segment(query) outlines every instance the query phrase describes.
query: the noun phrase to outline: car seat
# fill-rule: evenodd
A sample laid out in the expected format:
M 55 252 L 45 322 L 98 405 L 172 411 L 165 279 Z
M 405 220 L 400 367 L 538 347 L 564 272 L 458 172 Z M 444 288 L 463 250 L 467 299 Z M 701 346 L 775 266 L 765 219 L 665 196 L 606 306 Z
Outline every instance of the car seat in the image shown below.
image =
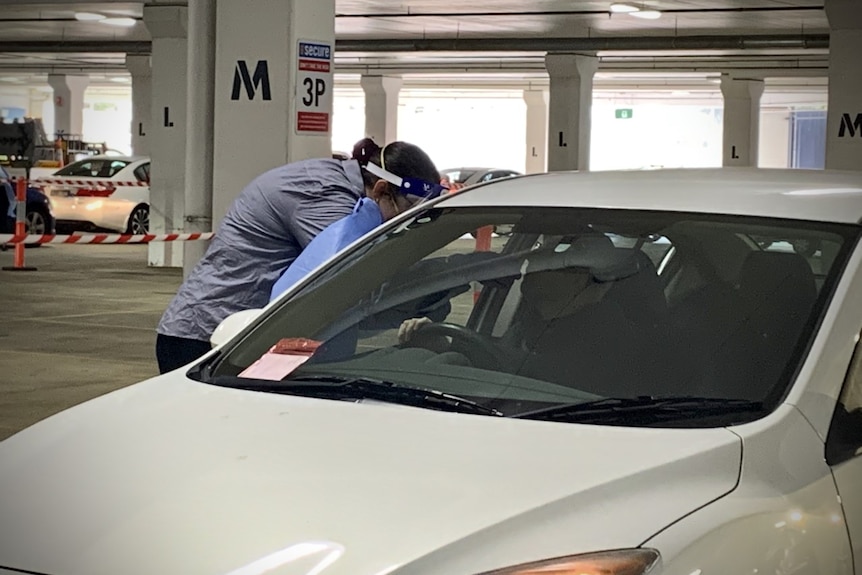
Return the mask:
M 660 357 L 665 344 L 666 306 L 662 289 L 653 264 L 646 255 L 638 250 L 615 248 L 618 266 L 623 261 L 628 271 L 615 278 L 603 276 L 598 269 L 589 273 L 587 285 L 583 285 L 584 270 L 569 269 L 537 272 L 527 275 L 522 283 L 523 305 L 525 312 L 518 327 L 525 335 L 521 344 L 529 353 L 523 362 L 522 374 L 605 396 L 628 397 L 649 393 L 657 384 L 667 363 Z M 567 292 L 563 285 L 568 274 L 573 288 Z M 561 311 L 548 321 L 548 311 L 555 307 Z M 546 309 L 544 319 L 536 310 L 540 305 Z M 557 298 L 554 302 L 543 301 L 537 304 L 535 299 Z
M 758 400 L 765 398 L 792 366 L 792 355 L 816 302 L 817 292 L 813 271 L 803 257 L 794 253 L 755 251 L 746 256 L 736 283 L 727 290 L 714 286 L 687 300 L 674 311 L 672 323 L 673 334 L 680 345 L 678 363 L 677 393 L 708 396 Z

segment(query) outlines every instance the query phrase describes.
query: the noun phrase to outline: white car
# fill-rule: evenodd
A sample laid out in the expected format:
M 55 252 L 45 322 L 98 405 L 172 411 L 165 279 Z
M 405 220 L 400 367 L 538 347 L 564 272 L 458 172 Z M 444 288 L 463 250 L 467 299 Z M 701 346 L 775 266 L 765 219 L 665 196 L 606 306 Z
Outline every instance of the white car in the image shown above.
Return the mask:
M 242 574 L 307 575 L 695 575 L 740 574 L 862 575 L 862 173 L 720 169 L 550 174 L 496 181 L 443 197 L 391 220 L 318 268 L 262 311 L 248 310 L 225 320 L 215 337 L 216 349 L 189 366 L 64 411 L 0 443 L 0 572 L 58 575 Z M 479 252 L 464 233 L 489 225 L 513 226 L 511 236 L 494 238 L 489 251 Z M 801 254 L 787 248 L 803 240 L 819 248 Z
M 150 159 L 146 157 L 132 157 L 109 155 L 100 155 L 85 158 L 68 165 L 54 173 L 42 187 L 46 194 L 50 196 L 57 221 L 58 231 L 103 230 L 132 234 L 146 234 L 149 228 L 149 199 Z M 88 183 L 75 183 L 82 180 Z

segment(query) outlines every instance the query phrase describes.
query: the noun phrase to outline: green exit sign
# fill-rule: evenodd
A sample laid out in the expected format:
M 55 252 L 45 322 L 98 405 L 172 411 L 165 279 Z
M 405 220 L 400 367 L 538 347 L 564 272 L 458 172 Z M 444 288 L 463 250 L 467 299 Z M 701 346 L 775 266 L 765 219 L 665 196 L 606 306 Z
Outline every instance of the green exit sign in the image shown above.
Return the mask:
M 633 115 L 633 109 L 615 109 L 615 115 L 616 119 L 631 119 Z

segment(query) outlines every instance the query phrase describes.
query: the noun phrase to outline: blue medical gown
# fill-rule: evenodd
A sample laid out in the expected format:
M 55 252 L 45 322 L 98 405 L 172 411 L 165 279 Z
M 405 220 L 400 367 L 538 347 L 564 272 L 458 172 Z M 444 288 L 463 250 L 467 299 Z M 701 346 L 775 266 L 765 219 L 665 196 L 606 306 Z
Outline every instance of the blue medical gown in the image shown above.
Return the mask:
M 271 290 L 270 301 L 275 299 L 309 273 L 343 249 L 383 223 L 382 214 L 377 204 L 369 198 L 361 198 L 356 204 L 352 213 L 328 226 L 313 239 L 276 282 Z

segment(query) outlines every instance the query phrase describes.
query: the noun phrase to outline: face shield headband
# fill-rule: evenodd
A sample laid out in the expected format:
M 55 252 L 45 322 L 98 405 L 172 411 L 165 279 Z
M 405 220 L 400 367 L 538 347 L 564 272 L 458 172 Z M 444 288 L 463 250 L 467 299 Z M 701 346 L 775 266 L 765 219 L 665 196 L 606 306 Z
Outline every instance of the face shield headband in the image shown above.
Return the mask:
M 434 198 L 440 195 L 446 188 L 439 184 L 432 183 L 416 178 L 402 178 L 369 161 L 365 168 L 368 172 L 398 187 L 400 194 L 418 203 L 424 201 Z M 381 152 L 381 163 L 383 163 L 383 155 L 385 148 Z

